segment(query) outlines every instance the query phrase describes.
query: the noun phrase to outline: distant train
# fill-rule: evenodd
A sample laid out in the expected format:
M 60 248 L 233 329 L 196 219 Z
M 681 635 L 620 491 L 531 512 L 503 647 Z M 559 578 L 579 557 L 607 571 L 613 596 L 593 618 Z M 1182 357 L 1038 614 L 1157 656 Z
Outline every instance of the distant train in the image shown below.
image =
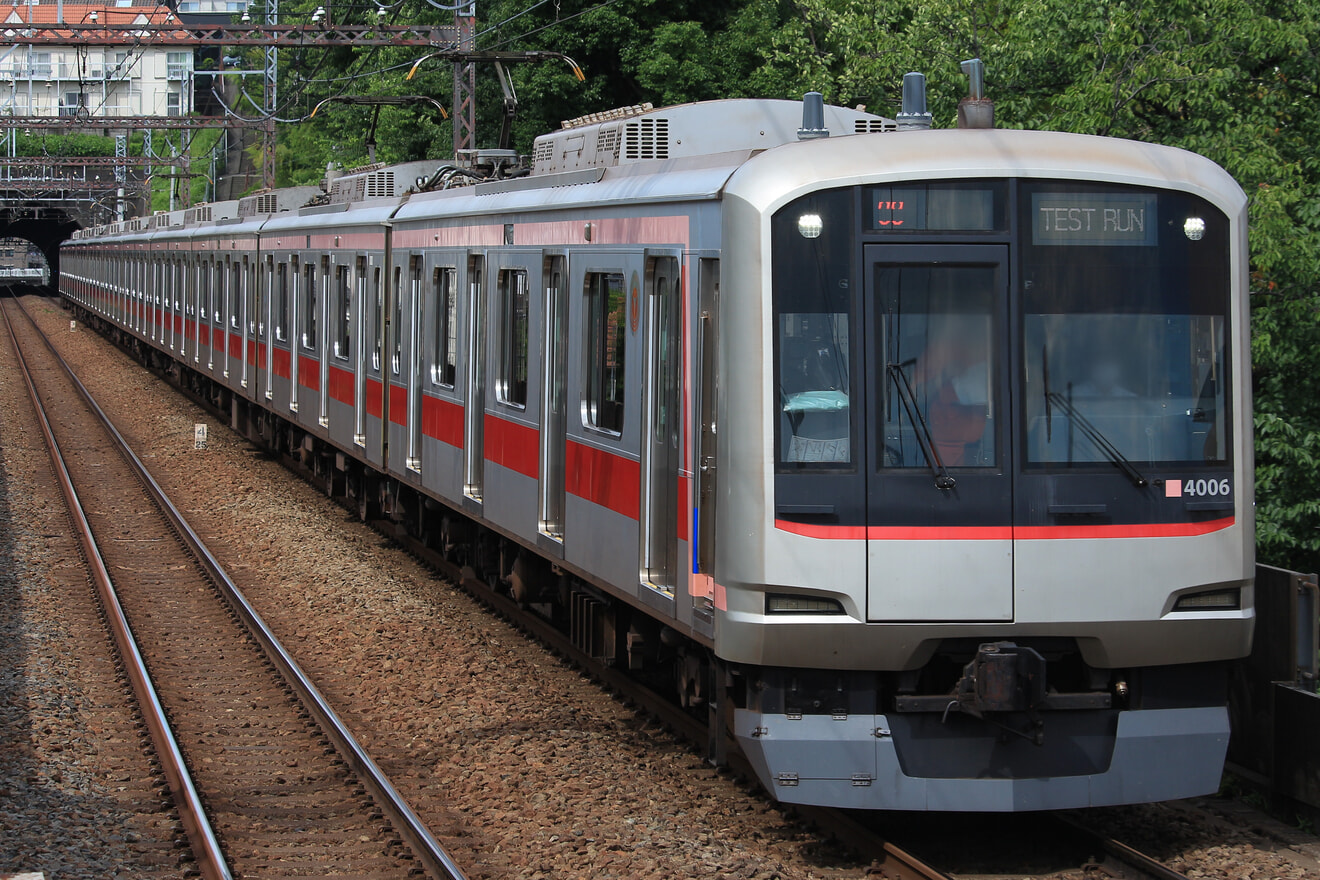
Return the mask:
M 1253 491 L 1248 338 L 1246 197 L 1226 172 L 1202 157 L 1162 146 L 1070 134 L 984 129 L 896 131 L 896 122 L 857 110 L 773 100 L 728 100 L 657 109 L 643 106 L 576 120 L 537 140 L 530 167 L 509 151 L 474 151 L 459 164 L 362 168 L 317 188 L 287 189 L 80 231 L 62 248 L 60 291 L 84 316 L 231 413 L 234 427 L 303 462 L 367 516 L 385 516 L 559 622 L 595 657 L 673 681 L 684 702 L 734 734 L 770 793 L 784 801 L 901 810 L 1040 810 L 1180 798 L 1216 790 L 1228 741 L 1225 662 L 1249 652 L 1253 620 Z

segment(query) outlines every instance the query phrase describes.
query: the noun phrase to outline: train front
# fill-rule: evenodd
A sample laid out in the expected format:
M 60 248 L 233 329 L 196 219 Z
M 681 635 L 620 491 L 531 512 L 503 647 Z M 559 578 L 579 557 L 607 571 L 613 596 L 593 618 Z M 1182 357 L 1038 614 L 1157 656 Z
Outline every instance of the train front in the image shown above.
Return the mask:
M 1202 157 L 1158 146 L 1065 134 L 991 130 L 906 132 L 821 139 L 786 145 L 748 161 L 726 187 L 721 328 L 716 652 L 726 666 L 735 733 L 768 789 L 784 801 L 905 810 L 1035 810 L 1163 800 L 1215 791 L 1229 737 L 1226 662 L 1249 652 L 1253 619 L 1253 500 L 1244 194 L 1224 171 Z

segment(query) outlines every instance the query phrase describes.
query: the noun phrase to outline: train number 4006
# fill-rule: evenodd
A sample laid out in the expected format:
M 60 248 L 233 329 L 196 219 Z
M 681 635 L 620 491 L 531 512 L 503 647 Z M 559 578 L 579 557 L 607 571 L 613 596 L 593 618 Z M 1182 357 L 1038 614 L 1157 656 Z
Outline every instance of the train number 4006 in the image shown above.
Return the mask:
M 1167 493 L 1174 496 L 1183 495 L 1197 497 L 1230 496 L 1231 492 L 1231 484 L 1229 478 L 1212 479 L 1190 479 L 1182 481 L 1167 481 L 1166 488 L 1175 490 Z

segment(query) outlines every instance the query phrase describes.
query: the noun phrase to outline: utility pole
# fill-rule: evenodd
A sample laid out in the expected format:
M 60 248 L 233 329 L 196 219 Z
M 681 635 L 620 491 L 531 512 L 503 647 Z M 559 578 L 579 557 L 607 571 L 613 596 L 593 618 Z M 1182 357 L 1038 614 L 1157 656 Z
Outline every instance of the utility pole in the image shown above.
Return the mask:
M 475 62 L 468 60 L 456 60 L 453 65 L 453 146 L 456 160 L 465 150 L 473 150 L 475 142 Z M 455 11 L 455 26 L 458 38 L 457 43 L 459 52 L 475 52 L 475 29 L 476 7 L 475 0 L 471 0 Z
M 265 115 L 263 129 L 263 149 L 262 186 L 264 190 L 272 190 L 275 186 L 275 159 L 276 129 L 275 116 L 277 108 L 276 93 L 278 74 L 278 49 L 272 45 L 265 49 Z M 278 0 L 269 0 L 266 10 L 266 25 L 278 26 Z

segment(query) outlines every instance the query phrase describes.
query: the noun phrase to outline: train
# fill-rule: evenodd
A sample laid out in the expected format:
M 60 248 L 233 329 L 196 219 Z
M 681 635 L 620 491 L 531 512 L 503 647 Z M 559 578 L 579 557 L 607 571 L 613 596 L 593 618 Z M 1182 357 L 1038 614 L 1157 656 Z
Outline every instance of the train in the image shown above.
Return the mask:
M 1191 152 L 1128 140 L 983 125 L 936 129 L 919 103 L 894 118 L 825 104 L 815 92 L 800 101 L 744 99 L 623 108 L 580 118 L 536 139 L 532 155 L 473 149 L 451 160 L 329 171 L 321 187 L 292 187 L 76 231 L 60 250 L 59 292 L 78 315 L 228 414 L 232 427 L 299 463 L 366 518 L 384 518 L 561 627 L 592 657 L 659 682 L 712 725 L 711 759 L 735 742 L 768 792 L 783 802 L 898 811 L 1029 811 L 1169 800 L 1217 790 L 1228 740 L 1227 665 L 1251 650 L 1254 526 L 1245 194 L 1224 169 Z

